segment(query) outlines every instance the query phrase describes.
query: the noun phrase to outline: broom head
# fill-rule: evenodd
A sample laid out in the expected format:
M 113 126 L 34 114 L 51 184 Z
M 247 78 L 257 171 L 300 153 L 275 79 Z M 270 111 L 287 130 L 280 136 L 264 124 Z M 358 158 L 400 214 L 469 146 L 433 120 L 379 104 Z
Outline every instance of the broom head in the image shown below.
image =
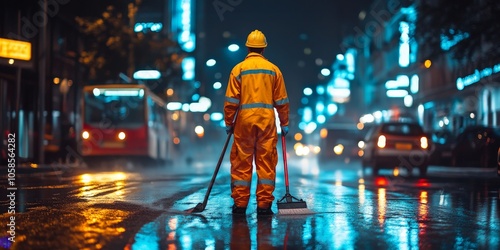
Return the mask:
M 301 199 L 299 200 L 292 196 L 286 195 L 284 198 L 277 202 L 278 212 L 278 214 L 283 215 L 291 214 L 292 215 L 308 214 L 312 214 L 313 212 L 307 208 L 307 206 L 306 202 Z

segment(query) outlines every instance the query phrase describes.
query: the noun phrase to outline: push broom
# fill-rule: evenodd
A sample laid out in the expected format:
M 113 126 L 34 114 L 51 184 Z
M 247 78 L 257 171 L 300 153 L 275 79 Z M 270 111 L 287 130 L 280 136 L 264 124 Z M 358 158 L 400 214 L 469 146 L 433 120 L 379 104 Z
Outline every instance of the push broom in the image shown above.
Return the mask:
M 188 213 L 199 213 L 204 211 L 206 207 L 208 200 L 210 194 L 220 168 L 223 159 L 229 143 L 230 139 L 234 132 L 232 129 L 227 135 L 222 151 L 220 155 L 215 169 L 213 174 L 209 185 L 205 194 L 204 199 L 202 203 L 199 203 L 194 207 L 185 211 Z M 233 128 L 239 112 L 237 110 L 234 117 L 233 122 Z
M 206 207 L 210 193 L 215 181 L 217 175 L 219 170 L 227 148 L 232 134 L 234 133 L 232 131 L 227 135 L 226 140 L 223 149 L 219 157 L 219 159 L 213 174 L 209 185 L 204 197 L 203 203 L 199 203 L 193 208 L 186 210 L 187 213 L 199 213 L 204 211 Z
M 283 215 L 291 214 L 292 215 L 308 214 L 312 214 L 313 212 L 307 208 L 306 202 L 291 195 L 289 191 L 289 184 L 288 171 L 286 151 L 286 145 L 285 136 L 282 132 L 281 137 L 282 148 L 283 154 L 284 170 L 286 193 L 284 197 L 277 201 L 278 214 Z

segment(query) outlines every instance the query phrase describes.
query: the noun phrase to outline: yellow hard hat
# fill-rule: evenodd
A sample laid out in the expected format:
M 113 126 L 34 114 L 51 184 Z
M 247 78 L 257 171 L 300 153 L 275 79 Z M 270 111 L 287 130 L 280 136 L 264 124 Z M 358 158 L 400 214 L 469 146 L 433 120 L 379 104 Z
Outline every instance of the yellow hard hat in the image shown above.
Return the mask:
M 263 48 L 267 47 L 267 41 L 265 36 L 262 32 L 258 30 L 254 30 L 248 35 L 246 43 L 246 47 L 253 48 Z

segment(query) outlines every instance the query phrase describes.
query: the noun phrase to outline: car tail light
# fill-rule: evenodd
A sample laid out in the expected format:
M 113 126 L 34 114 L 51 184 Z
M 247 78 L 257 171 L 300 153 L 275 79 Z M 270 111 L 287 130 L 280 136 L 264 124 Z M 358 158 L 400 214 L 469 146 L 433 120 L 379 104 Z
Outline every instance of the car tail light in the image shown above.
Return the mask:
M 377 142 L 377 146 L 380 148 L 384 148 L 386 145 L 386 137 L 384 135 L 380 135 L 382 136 L 379 136 Z
M 427 137 L 421 137 L 420 140 L 420 145 L 422 149 L 427 149 L 429 146 Z

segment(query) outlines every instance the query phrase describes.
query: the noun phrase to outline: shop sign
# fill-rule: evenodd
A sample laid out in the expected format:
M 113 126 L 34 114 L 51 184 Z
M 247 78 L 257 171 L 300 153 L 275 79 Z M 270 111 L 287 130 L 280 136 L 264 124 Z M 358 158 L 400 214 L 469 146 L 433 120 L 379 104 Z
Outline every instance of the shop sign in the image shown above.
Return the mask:
M 31 58 L 31 43 L 23 41 L 15 40 L 10 39 L 0 38 L 0 57 L 5 58 L 11 59 L 15 59 L 29 61 Z
M 462 77 L 457 78 L 456 83 L 457 88 L 458 90 L 462 90 L 466 87 L 473 84 L 478 82 L 483 78 L 488 77 L 499 72 L 500 72 L 500 64 L 496 64 L 496 65 L 482 69 L 481 70 L 477 69 L 472 74 Z

